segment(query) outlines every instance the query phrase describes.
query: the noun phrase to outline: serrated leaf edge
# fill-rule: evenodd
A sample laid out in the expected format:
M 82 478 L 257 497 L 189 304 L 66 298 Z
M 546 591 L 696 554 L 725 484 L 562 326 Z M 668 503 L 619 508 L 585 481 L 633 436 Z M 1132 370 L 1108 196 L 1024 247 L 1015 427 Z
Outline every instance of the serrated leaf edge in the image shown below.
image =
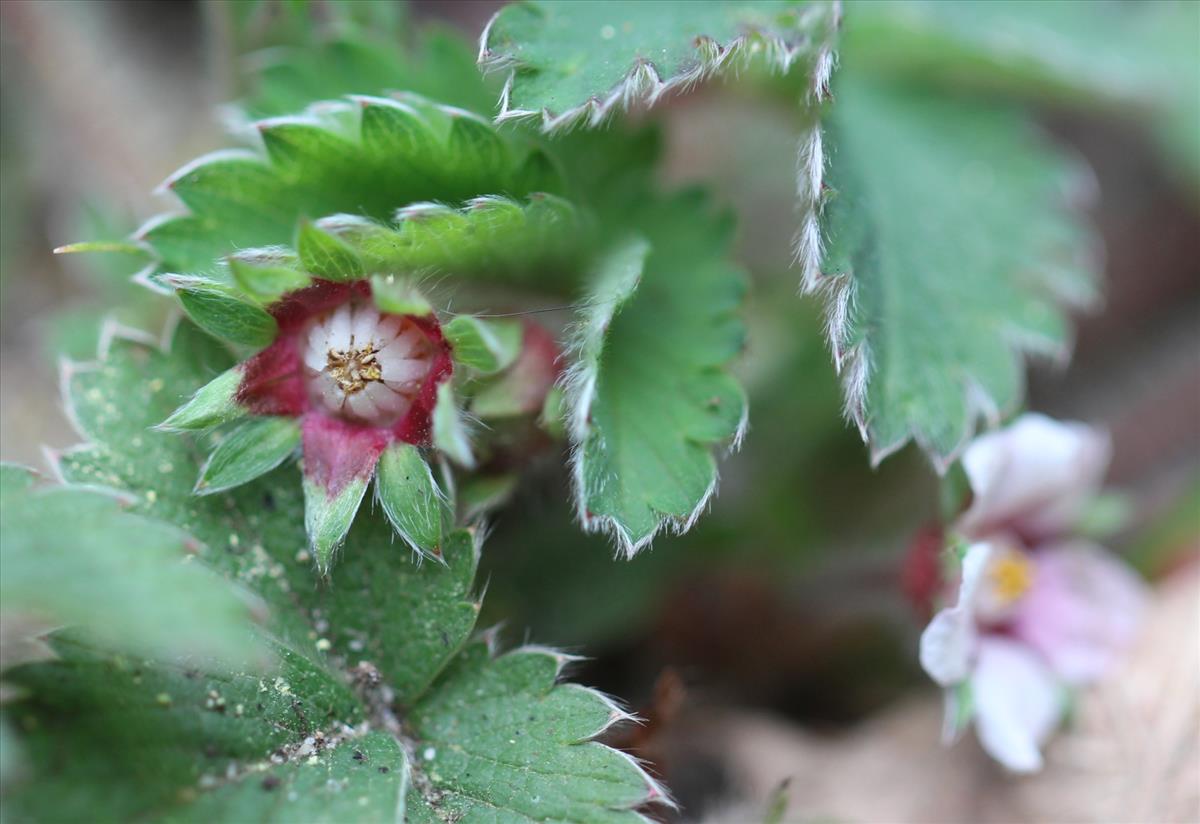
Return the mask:
M 858 292 L 852 272 L 825 273 L 820 270 L 824 251 L 824 238 L 820 223 L 825 204 L 837 193 L 825 186 L 826 157 L 819 114 L 814 110 L 797 150 L 797 194 L 801 225 L 793 240 L 793 261 L 801 270 L 800 290 L 802 295 L 815 295 L 823 302 L 825 313 L 824 333 L 843 389 L 843 417 L 854 425 L 869 450 L 870 465 L 875 468 L 911 441 L 915 441 L 941 477 L 957 462 L 976 433 L 978 422 L 982 420 L 986 429 L 995 429 L 1015 408 L 1002 408 L 985 388 L 971 377 L 963 382 L 967 423 L 962 439 L 943 455 L 919 432 L 911 430 L 892 443 L 872 443 L 866 409 L 867 390 L 872 371 L 872 352 L 865 340 L 851 345 L 849 323 Z M 1072 155 L 1058 149 L 1069 169 L 1061 194 L 1060 208 L 1078 215 L 1092 207 L 1100 193 L 1094 172 L 1078 151 Z M 1070 360 L 1074 340 L 1052 341 L 1011 327 L 1002 334 L 1013 358 L 1028 361 L 1044 359 L 1061 366 Z M 1052 283 L 1046 289 L 1064 309 L 1088 310 L 1097 304 L 1098 295 L 1055 289 Z M 1098 266 L 1103 252 L 1097 238 L 1083 256 L 1082 265 Z M 1012 402 L 1014 407 L 1021 405 L 1020 396 Z
M 780 35 L 758 29 L 739 36 L 724 45 L 706 35 L 697 36 L 694 45 L 698 61 L 694 67 L 664 81 L 651 61 L 638 58 L 622 80 L 602 98 L 593 96 L 583 103 L 557 114 L 545 107 L 540 110 L 512 108 L 511 93 L 520 61 L 514 55 L 493 51 L 488 44 L 492 27 L 504 9 L 492 15 L 481 34 L 477 63 L 485 73 L 508 71 L 501 93 L 495 122 L 540 117 L 542 130 L 547 133 L 568 130 L 579 125 L 596 128 L 618 109 L 627 110 L 640 103 L 652 106 L 671 91 L 688 89 L 732 66 L 735 71 L 760 54 L 764 54 L 774 70 L 785 74 L 800 56 L 810 53 L 811 40 L 790 47 Z M 814 53 L 814 64 L 810 76 L 810 87 L 817 94 L 826 94 L 833 65 L 832 47 L 828 35 Z M 812 15 L 828 14 L 833 21 L 833 31 L 841 20 L 841 0 L 829 0 L 809 7 L 804 13 Z

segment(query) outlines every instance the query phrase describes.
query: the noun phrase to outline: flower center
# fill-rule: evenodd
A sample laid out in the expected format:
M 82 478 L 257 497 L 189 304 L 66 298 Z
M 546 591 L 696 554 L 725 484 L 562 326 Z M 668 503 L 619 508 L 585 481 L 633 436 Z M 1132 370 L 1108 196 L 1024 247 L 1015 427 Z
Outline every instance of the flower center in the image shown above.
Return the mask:
M 352 394 L 363 390 L 369 382 L 382 380 L 382 372 L 376 357 L 378 351 L 372 342 L 368 342 L 360 349 L 340 350 L 328 349 L 326 371 L 345 394 Z
M 1024 595 L 1031 586 L 1033 578 L 1033 565 L 1025 555 L 1018 551 L 1007 551 L 990 564 L 988 574 L 994 596 L 1003 605 L 1012 604 Z
M 332 312 L 313 321 L 308 331 L 304 361 L 311 397 L 334 416 L 374 426 L 389 426 L 400 420 L 411 407 L 431 369 L 435 348 L 423 331 L 407 317 L 381 314 L 370 304 L 344 304 Z

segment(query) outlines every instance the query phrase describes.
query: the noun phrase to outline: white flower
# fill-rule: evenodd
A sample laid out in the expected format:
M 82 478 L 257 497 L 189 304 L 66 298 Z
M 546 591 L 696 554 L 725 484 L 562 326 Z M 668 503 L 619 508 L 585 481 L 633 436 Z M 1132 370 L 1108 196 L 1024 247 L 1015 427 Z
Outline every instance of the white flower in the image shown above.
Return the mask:
M 957 526 L 973 541 L 964 555 L 956 603 L 936 614 L 921 637 L 920 662 L 928 674 L 947 691 L 948 730 L 953 733 L 961 720 L 960 702 L 965 695 L 983 749 L 1011 770 L 1025 772 L 1041 769 L 1041 747 L 1062 718 L 1066 689 L 1098 680 L 1135 634 L 1145 596 L 1143 584 L 1125 565 L 1098 546 L 1082 540 L 1058 539 L 1072 525 L 1099 485 L 1109 454 L 1108 438 L 1080 424 L 1062 424 L 1038 415 L 1025 415 L 1006 430 L 983 436 L 970 446 L 963 461 L 976 498 Z
M 1059 422 L 1035 412 L 1022 416 L 1004 429 L 982 435 L 973 441 L 964 454 L 963 464 L 974 498 L 957 525 L 958 531 L 972 539 L 980 539 L 998 530 L 1013 530 L 1028 538 L 1062 534 L 1075 524 L 1083 508 L 1099 489 L 1111 455 L 1110 440 L 1106 434 L 1081 423 Z

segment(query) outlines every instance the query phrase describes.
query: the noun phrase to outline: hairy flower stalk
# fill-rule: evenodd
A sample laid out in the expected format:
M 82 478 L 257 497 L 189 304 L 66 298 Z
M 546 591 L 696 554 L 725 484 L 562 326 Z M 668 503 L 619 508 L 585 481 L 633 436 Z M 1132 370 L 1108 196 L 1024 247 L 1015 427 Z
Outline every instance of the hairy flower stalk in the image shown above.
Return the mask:
M 1144 599 L 1143 584 L 1121 562 L 1100 547 L 1070 534 L 1100 485 L 1109 457 L 1108 437 L 1081 424 L 1067 424 L 1030 413 L 1005 430 L 979 437 L 967 450 L 963 463 L 975 498 L 955 527 L 967 543 L 954 604 L 937 613 L 921 637 L 920 658 L 927 673 L 947 690 L 947 739 L 955 737 L 965 722 L 973 718 L 983 749 L 1012 771 L 1036 772 L 1043 765 L 1040 749 L 1063 718 L 1069 691 L 1099 680 L 1135 634 Z

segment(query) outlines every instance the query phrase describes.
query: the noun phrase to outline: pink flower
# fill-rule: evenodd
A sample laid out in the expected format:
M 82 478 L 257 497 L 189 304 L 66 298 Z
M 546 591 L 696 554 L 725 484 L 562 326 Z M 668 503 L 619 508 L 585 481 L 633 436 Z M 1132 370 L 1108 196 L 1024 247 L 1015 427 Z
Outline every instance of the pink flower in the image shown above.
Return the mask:
M 1097 545 L 1068 535 L 1100 484 L 1110 451 L 1107 437 L 1084 425 L 1059 422 L 1029 413 L 1001 431 L 981 436 L 967 450 L 963 462 L 975 498 L 955 527 L 970 543 L 963 560 L 956 604 L 937 613 L 921 637 L 920 661 L 928 674 L 947 690 L 947 731 L 951 737 L 967 718 L 973 718 L 981 744 L 996 759 L 1013 771 L 1030 772 L 1042 767 L 1041 747 L 1062 719 L 1068 689 L 1097 681 L 1134 637 L 1144 599 L 1144 585 L 1125 565 Z
M 436 318 L 381 313 L 371 301 L 367 282 L 337 283 L 318 281 L 315 285 L 289 294 L 270 309 L 280 328 L 275 342 L 244 363 L 236 400 L 252 414 L 297 417 L 301 419 L 305 478 L 319 483 L 331 499 L 339 495 L 355 479 L 370 479 L 380 454 L 392 442 L 428 445 L 438 386 L 452 375 L 452 359 Z

